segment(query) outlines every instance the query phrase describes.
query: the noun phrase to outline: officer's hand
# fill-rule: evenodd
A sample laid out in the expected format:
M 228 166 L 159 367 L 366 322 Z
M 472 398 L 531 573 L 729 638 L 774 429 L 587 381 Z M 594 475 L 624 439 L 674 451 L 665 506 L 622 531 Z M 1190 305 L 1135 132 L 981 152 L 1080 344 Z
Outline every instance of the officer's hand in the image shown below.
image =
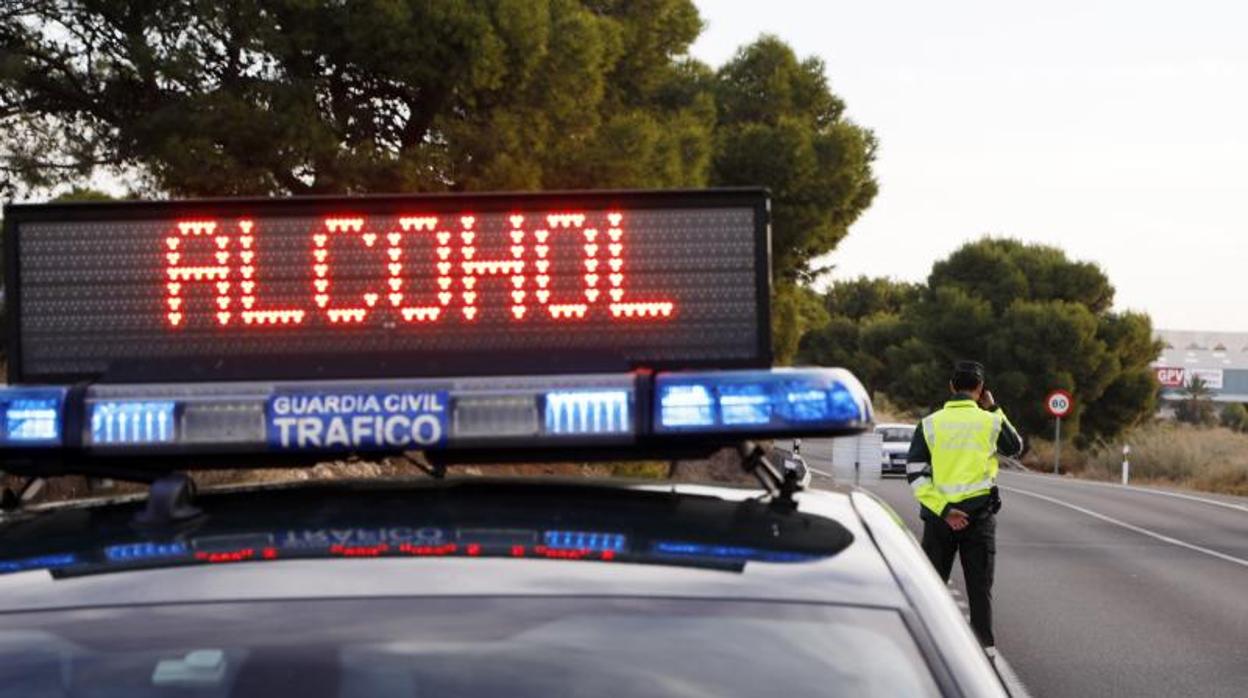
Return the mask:
M 996 405 L 994 396 L 991 391 L 985 388 L 982 392 L 978 403 L 981 409 L 989 410 Z
M 950 509 L 945 518 L 946 523 L 955 531 L 960 531 L 967 527 L 970 523 L 970 519 L 966 513 L 957 509 Z

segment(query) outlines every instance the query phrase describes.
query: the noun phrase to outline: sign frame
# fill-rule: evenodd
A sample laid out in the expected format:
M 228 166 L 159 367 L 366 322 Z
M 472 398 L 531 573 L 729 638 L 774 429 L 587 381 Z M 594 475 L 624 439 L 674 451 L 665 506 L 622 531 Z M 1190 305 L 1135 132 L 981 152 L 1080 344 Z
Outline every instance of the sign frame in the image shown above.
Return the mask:
M 506 213 L 520 206 L 555 210 L 571 208 L 602 209 L 618 207 L 632 210 L 731 207 L 754 210 L 754 248 L 757 343 L 753 356 L 745 359 L 699 359 L 646 362 L 617 361 L 619 365 L 601 365 L 602 359 L 589 353 L 572 354 L 552 360 L 549 352 L 524 351 L 503 360 L 483 361 L 478 357 L 433 356 L 425 362 L 398 355 L 369 355 L 331 376 L 323 372 L 328 356 L 294 357 L 278 353 L 262 362 L 274 374 L 263 379 L 290 380 L 337 377 L 367 379 L 371 378 L 462 375 L 496 375 L 582 371 L 699 369 L 704 368 L 769 368 L 774 360 L 771 347 L 771 241 L 769 193 L 762 187 L 687 190 L 606 190 L 286 197 L 282 198 L 212 198 L 188 200 L 14 204 L 4 206 L 2 251 L 4 255 L 7 369 L 9 384 L 99 382 L 164 382 L 173 376 L 27 374 L 21 348 L 20 226 L 25 223 L 178 219 L 242 216 L 302 216 L 321 217 L 338 214 L 345 208 L 363 215 L 392 215 L 398 207 L 416 208 L 432 214 L 461 213 L 469 205 L 474 213 Z M 186 370 L 178 381 L 256 380 L 234 361 L 236 368 L 207 371 Z
M 1049 415 L 1057 419 L 1062 419 L 1070 415 L 1075 406 L 1074 396 L 1071 393 L 1063 389 L 1056 389 L 1047 394 L 1045 400 L 1045 408 Z M 1064 397 L 1068 403 L 1067 409 L 1063 412 L 1058 412 L 1054 410 L 1051 403 L 1055 397 Z

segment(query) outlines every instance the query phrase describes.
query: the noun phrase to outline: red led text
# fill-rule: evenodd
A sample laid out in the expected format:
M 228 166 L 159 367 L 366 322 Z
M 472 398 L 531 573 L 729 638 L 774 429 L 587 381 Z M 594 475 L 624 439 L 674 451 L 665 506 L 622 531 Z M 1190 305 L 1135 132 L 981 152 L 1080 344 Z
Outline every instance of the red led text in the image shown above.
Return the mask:
M 671 318 L 678 310 L 671 300 L 635 300 L 627 294 L 625 216 L 619 212 L 596 213 L 562 212 L 537 215 L 515 213 L 505 217 L 502 229 L 485 231 L 472 213 L 455 216 L 401 216 L 390 220 L 348 215 L 323 217 L 307 234 L 306 301 L 265 304 L 265 259 L 270 259 L 261 225 L 252 219 L 179 221 L 163 240 L 166 323 L 173 328 L 209 323 L 222 327 L 253 326 L 296 326 L 319 322 L 334 325 L 360 325 L 380 315 L 390 322 L 428 326 L 445 322 L 476 323 L 484 316 L 496 315 L 514 323 L 544 319 L 570 323 L 595 316 L 621 321 Z M 363 251 L 372 260 L 363 289 L 358 278 L 344 290 L 335 271 L 343 255 Z M 416 289 L 416 278 L 432 279 L 433 285 Z

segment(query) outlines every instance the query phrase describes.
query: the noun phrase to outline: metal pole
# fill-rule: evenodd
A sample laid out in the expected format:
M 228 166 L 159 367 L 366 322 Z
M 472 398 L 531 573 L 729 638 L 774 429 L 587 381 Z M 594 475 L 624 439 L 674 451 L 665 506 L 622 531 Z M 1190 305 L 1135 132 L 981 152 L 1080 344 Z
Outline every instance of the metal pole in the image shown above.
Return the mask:
M 1055 420 L 1055 441 L 1054 439 L 1055 449 L 1054 474 L 1056 475 L 1060 473 L 1061 432 L 1061 418 L 1057 417 Z

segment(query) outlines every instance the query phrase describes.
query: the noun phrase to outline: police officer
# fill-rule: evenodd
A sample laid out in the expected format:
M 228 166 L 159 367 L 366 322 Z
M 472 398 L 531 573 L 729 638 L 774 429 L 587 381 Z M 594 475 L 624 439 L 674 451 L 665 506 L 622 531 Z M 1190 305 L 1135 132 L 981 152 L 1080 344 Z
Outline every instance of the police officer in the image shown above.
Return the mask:
M 949 387 L 953 395 L 940 410 L 923 419 L 916 430 L 908 454 L 907 477 L 919 502 L 924 526 L 922 547 L 945 582 L 950 576 L 955 555 L 959 554 L 968 592 L 972 628 L 991 656 L 996 650 L 991 617 L 991 597 L 995 552 L 995 514 L 1000 508 L 1000 499 L 995 482 L 999 470 L 996 455 L 1017 456 L 1023 449 L 1022 439 L 984 385 L 984 366 L 974 361 L 957 361 Z

